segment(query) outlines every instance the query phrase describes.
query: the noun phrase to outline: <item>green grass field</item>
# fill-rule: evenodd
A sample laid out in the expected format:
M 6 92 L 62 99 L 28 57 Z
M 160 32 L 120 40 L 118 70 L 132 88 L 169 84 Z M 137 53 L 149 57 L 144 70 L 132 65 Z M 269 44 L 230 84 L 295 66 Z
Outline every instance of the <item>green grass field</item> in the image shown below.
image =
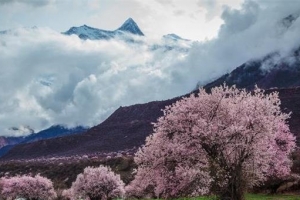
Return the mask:
M 246 196 L 246 200 L 300 200 L 300 195 L 275 195 L 257 194 L 247 194 Z M 207 197 L 199 197 L 197 198 L 182 198 L 177 200 L 212 200 L 215 198 Z
M 300 195 L 273 195 L 257 194 L 251 194 L 247 195 L 247 200 L 256 200 L 254 199 L 263 200 L 300 200 Z

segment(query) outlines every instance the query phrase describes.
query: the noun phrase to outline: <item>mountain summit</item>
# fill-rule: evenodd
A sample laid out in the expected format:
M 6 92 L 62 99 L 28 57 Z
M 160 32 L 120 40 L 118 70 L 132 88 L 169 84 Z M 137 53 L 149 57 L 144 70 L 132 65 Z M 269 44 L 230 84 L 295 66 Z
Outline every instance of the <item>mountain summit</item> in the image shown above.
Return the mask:
M 141 31 L 135 21 L 131 18 L 130 18 L 126 20 L 121 27 L 116 30 L 118 30 L 131 33 L 137 35 L 144 36 L 143 32 Z
M 121 33 L 127 33 L 140 36 L 144 36 L 144 35 L 132 18 L 129 18 L 123 23 L 121 27 L 113 31 L 99 29 L 95 28 L 85 25 L 78 27 L 72 27 L 67 31 L 62 33 L 66 35 L 71 35 L 75 34 L 76 35 L 80 38 L 86 40 L 86 39 L 95 40 L 106 39 L 106 40 L 114 38 L 117 36 L 121 37 L 125 35 Z

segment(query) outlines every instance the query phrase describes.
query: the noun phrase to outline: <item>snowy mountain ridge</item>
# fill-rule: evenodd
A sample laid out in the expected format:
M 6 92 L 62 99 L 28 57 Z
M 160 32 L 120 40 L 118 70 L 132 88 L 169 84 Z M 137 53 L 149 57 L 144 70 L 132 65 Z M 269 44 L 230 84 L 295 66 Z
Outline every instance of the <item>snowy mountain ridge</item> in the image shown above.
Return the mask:
M 76 35 L 80 38 L 85 40 L 88 39 L 93 40 L 97 40 L 106 39 L 106 40 L 114 38 L 117 36 L 121 36 L 125 34 L 130 34 L 138 36 L 144 36 L 143 32 L 140 29 L 136 23 L 132 18 L 129 18 L 117 29 L 113 31 L 99 29 L 95 28 L 85 25 L 78 27 L 72 27 L 67 31 L 62 33 L 66 35 L 71 35 L 75 34 Z

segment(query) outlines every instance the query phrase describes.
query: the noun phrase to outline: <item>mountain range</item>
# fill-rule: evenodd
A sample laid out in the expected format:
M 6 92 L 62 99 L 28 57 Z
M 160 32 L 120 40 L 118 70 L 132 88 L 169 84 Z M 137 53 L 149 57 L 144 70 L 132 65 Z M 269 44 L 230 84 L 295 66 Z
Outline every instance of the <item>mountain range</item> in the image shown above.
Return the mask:
M 68 30 L 61 34 L 68 35 L 74 35 L 78 36 L 81 40 L 108 40 L 115 39 L 127 42 L 128 43 L 132 43 L 141 45 L 146 43 L 143 40 L 144 33 L 140 29 L 136 22 L 132 18 L 128 18 L 118 29 L 112 31 L 110 30 L 105 30 L 92 27 L 84 25 L 77 27 L 72 27 Z M 187 52 L 188 50 L 187 46 L 191 45 L 193 41 L 188 40 L 181 37 L 173 33 L 167 34 L 162 36 L 161 42 L 157 44 L 155 43 L 149 46 L 149 49 L 154 51 L 157 50 L 169 51 L 174 49 L 180 51 Z
M 132 18 L 129 18 L 117 29 L 113 31 L 99 29 L 95 28 L 85 25 L 78 27 L 72 27 L 67 31 L 62 33 L 66 35 L 71 35 L 75 34 L 76 35 L 80 38 L 85 40 L 88 39 L 92 40 L 107 39 L 111 39 L 119 36 L 123 36 L 127 33 L 138 36 L 144 36 L 143 32 L 140 29 L 136 23 Z
M 1 159 L 3 160 L 18 159 L 27 159 L 43 157 L 83 155 L 89 154 L 113 152 L 123 152 L 134 151 L 145 142 L 145 138 L 152 133 L 153 128 L 152 123 L 156 121 L 158 117 L 163 115 L 162 109 L 166 106 L 171 105 L 182 97 L 178 97 L 163 101 L 157 101 L 118 108 L 113 114 L 100 124 L 86 130 L 84 128 L 71 132 L 60 127 L 52 128 L 50 135 L 57 138 L 33 136 L 30 143 L 24 139 L 21 143 L 10 138 L 6 140 L 15 146 L 8 151 Z M 267 55 L 261 58 L 248 61 L 237 67 L 232 71 L 207 84 L 203 87 L 208 90 L 224 83 L 228 85 L 235 85 L 240 88 L 252 89 L 257 85 L 266 90 L 266 92 L 278 91 L 282 103 L 281 107 L 284 112 L 293 112 L 289 122 L 291 130 L 297 137 L 297 143 L 300 147 L 300 87 L 300 48 L 296 48 L 288 55 L 284 56 L 280 56 L 278 52 L 271 52 Z M 110 39 L 128 34 L 140 37 L 144 36 L 144 34 L 130 17 L 122 26 L 114 31 L 108 31 L 85 26 L 73 27 L 62 34 L 69 35 L 74 34 L 84 40 Z M 174 34 L 164 35 L 163 39 L 170 41 L 188 41 Z M 295 18 L 289 17 L 284 19 L 284 24 L 289 27 Z M 62 137 L 56 137 L 64 135 L 65 132 L 70 134 Z M 162 47 L 157 47 L 153 46 L 153 49 Z M 41 135 L 48 135 L 43 132 Z M 80 132 L 80 134 L 71 134 Z M 168 49 L 168 46 L 163 47 Z M 197 92 L 196 90 L 191 92 Z M 189 94 L 183 95 L 188 96 Z

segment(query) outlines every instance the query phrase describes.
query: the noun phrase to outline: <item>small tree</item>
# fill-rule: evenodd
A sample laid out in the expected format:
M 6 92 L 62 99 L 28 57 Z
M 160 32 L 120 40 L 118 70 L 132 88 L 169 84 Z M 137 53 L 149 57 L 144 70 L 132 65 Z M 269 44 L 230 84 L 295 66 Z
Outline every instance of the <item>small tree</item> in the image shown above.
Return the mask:
M 26 176 L 19 176 L 8 178 L 2 178 L 0 182 L 1 182 L 2 188 L 1 195 L 3 198 L 13 200 L 17 198 L 21 198 L 33 200 L 43 199 L 44 200 L 51 200 L 56 198 L 56 193 L 54 190 L 53 186 L 52 181 L 46 178 L 39 175 L 34 176 L 36 177 Z
M 123 197 L 125 195 L 124 184 L 120 178 L 120 176 L 115 174 L 111 169 L 103 166 L 96 168 L 88 167 L 84 169 L 84 172 L 78 175 L 75 182 L 73 182 L 71 189 L 66 194 L 73 197 L 70 198 L 88 198 L 91 200 L 110 200 L 110 199 Z
M 213 88 L 209 94 L 202 88 L 198 95 L 192 95 L 166 107 L 164 114 L 155 125 L 154 134 L 148 137 L 144 146 L 136 153 L 135 160 L 138 166 L 137 173 L 135 179 L 127 188 L 130 194 L 144 195 L 150 191 L 157 196 L 172 197 L 205 193 L 209 189 L 222 199 L 239 200 L 243 199 L 245 190 L 259 184 L 272 176 L 280 177 L 288 175 L 290 171 L 291 161 L 289 155 L 295 147 L 295 137 L 291 134 L 286 121 L 290 115 L 282 113 L 280 109 L 280 101 L 277 93 L 266 94 L 261 90 L 257 88 L 252 92 L 237 89 L 235 86 L 231 87 L 225 86 Z
M 73 200 L 73 195 L 74 197 L 73 193 L 72 188 L 68 189 L 63 190 L 61 195 L 63 199 L 72 200 Z

